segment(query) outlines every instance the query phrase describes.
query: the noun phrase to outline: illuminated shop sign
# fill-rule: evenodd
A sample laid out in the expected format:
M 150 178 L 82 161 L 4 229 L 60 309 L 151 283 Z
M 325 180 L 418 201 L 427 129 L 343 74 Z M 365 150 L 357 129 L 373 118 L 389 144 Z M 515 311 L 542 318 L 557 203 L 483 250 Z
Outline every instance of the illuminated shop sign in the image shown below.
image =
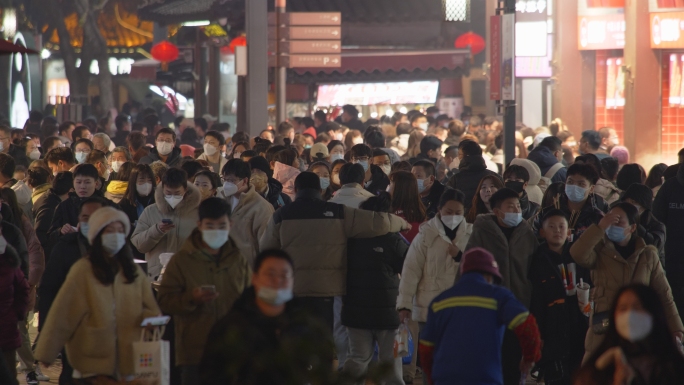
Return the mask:
M 609 14 L 597 16 L 583 16 L 578 19 L 579 27 L 579 50 L 595 50 L 622 49 L 625 45 L 625 31 L 626 27 L 624 14 Z
M 670 13 L 653 13 L 650 15 L 651 35 L 651 48 L 684 48 L 684 12 L 672 12 Z

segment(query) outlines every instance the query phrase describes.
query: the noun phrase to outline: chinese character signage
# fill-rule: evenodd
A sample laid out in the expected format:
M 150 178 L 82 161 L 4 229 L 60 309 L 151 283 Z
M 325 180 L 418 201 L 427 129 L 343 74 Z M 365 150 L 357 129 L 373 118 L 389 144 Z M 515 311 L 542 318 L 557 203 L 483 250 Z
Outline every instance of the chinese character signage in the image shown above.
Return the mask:
M 578 21 L 579 25 L 578 31 L 579 33 L 579 50 L 597 50 L 620 49 L 624 48 L 625 44 L 625 30 L 626 26 L 625 21 L 624 14 L 608 14 L 597 16 L 581 16 Z
M 684 12 L 671 12 L 669 13 L 653 13 L 650 16 L 651 32 L 651 48 L 684 48 Z

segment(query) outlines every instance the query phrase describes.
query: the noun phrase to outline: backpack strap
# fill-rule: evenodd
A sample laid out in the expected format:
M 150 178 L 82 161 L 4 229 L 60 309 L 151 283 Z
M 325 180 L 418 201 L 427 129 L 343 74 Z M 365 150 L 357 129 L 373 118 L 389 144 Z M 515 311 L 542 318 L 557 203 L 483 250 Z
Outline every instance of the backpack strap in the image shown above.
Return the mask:
M 560 169 L 564 167 L 562 163 L 558 162 L 560 163 L 557 163 L 550 168 L 544 176 L 545 177 L 551 179 Z

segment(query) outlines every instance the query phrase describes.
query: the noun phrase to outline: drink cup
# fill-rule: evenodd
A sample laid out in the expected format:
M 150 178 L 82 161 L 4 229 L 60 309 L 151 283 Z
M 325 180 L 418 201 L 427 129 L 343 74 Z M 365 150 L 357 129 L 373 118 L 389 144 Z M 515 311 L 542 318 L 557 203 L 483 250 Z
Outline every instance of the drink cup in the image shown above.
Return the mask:
M 583 309 L 589 301 L 590 290 L 590 286 L 588 283 L 584 282 L 580 282 L 579 284 L 578 282 L 576 289 L 578 300 L 579 305 L 581 309 Z

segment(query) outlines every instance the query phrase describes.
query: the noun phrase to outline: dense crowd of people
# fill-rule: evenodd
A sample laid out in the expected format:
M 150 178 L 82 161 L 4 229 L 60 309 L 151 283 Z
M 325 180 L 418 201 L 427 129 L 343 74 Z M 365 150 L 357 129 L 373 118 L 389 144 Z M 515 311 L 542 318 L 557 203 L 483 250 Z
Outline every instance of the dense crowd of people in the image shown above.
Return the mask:
M 131 112 L 129 105 L 113 120 L 62 122 L 34 111 L 22 130 L 0 123 L 0 382 L 12 385 L 21 371 L 30 385 L 51 380 L 40 369 L 61 359 L 60 384 L 90 385 L 135 379 L 133 344 L 139 340 L 146 317 L 172 316 L 164 337 L 171 341 L 172 385 L 265 384 L 411 384 L 421 375 L 423 384 L 520 384 L 528 376 L 547 385 L 592 384 L 684 384 L 684 327 L 679 313 L 684 309 L 684 148 L 676 165 L 657 164 L 648 171 L 634 162 L 612 127 L 582 131 L 578 138 L 558 119 L 536 130 L 520 124 L 516 129 L 516 157 L 504 165 L 502 124 L 495 118 L 465 114 L 458 119 L 442 114 L 434 107 L 361 122 L 357 108 L 345 105 L 337 118 L 317 110 L 312 117 L 294 118 L 252 137 L 243 132 L 231 133 L 228 123 L 178 117 L 171 128 L 162 126 L 154 109 Z M 414 338 L 406 362 L 402 362 L 406 328 Z M 33 341 L 28 333 L 31 322 L 37 322 L 39 334 Z

